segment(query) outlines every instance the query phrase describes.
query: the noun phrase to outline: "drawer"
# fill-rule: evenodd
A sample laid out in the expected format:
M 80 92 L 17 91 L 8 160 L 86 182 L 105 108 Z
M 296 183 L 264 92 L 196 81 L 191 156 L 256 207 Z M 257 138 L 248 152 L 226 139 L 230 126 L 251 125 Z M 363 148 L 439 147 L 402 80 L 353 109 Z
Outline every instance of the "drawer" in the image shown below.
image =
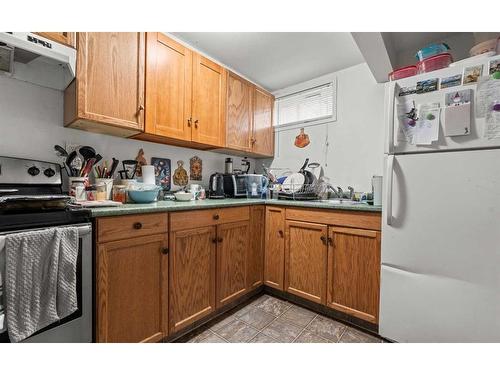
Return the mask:
M 217 209 L 195 210 L 171 213 L 170 216 L 170 230 L 173 231 L 196 228 L 227 223 L 245 220 L 249 220 L 250 215 L 248 206 L 244 207 L 223 208 Z
M 309 209 L 287 208 L 286 211 L 286 219 L 307 222 L 347 227 L 367 229 L 381 231 L 381 213 L 377 212 L 344 211 L 338 210 L 332 211 L 321 209 Z
M 162 213 L 160 214 L 126 215 L 121 216 L 98 218 L 97 221 L 97 242 L 101 243 L 106 242 L 131 238 L 148 235 L 168 232 L 168 213 Z

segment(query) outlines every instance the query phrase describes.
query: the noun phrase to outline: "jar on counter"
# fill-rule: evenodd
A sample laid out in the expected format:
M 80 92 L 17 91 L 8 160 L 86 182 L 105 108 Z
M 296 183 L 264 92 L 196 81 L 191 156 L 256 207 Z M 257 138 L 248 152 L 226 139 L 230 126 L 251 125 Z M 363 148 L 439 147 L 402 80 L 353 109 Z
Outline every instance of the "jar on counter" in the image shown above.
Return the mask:
M 96 201 L 97 199 L 97 193 L 96 186 L 94 185 L 90 185 L 86 189 L 85 188 L 87 201 Z
M 126 185 L 116 185 L 114 186 L 113 187 L 113 198 L 112 196 L 113 201 L 117 202 L 126 203 L 127 195 Z
M 102 182 L 101 183 L 97 183 L 95 186 L 96 192 L 96 200 L 99 201 L 103 201 L 107 199 L 107 193 L 106 184 Z
M 86 189 L 89 185 L 89 182 L 88 177 L 69 177 L 69 194 L 70 196 L 74 196 L 76 201 L 85 201 L 86 199 Z

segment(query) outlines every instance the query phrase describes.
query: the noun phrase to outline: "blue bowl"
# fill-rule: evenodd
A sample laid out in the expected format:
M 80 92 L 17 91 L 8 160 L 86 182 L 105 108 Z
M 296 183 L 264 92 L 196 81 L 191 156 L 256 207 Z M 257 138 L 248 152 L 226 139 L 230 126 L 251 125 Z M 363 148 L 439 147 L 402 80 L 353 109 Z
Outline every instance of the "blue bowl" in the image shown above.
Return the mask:
M 148 190 L 130 190 L 129 189 L 128 194 L 131 200 L 132 200 L 136 203 L 150 203 L 156 201 L 158 196 L 159 188 L 158 189 Z

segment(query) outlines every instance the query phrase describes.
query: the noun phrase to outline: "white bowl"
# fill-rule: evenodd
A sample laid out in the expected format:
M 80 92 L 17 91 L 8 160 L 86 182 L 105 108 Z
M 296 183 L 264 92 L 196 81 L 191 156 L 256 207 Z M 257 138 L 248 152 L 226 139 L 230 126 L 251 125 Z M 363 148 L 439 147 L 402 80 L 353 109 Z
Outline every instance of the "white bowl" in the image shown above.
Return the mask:
M 189 192 L 178 192 L 174 194 L 176 200 L 181 201 L 189 201 L 193 198 L 193 194 Z

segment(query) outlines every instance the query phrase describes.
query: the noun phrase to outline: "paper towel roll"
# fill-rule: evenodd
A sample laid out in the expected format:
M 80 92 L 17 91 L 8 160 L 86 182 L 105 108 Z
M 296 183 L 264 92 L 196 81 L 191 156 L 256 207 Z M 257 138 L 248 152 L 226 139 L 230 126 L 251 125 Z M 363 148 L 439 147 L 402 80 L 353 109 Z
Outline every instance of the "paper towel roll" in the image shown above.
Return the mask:
M 144 165 L 146 166 L 142 166 L 142 175 L 143 183 L 145 184 L 149 184 L 154 185 L 155 183 L 155 175 L 154 166 L 150 165 Z
M 381 205 L 382 203 L 382 185 L 383 187 L 382 180 L 382 176 L 373 176 L 372 179 L 373 199 L 373 204 L 376 205 Z

